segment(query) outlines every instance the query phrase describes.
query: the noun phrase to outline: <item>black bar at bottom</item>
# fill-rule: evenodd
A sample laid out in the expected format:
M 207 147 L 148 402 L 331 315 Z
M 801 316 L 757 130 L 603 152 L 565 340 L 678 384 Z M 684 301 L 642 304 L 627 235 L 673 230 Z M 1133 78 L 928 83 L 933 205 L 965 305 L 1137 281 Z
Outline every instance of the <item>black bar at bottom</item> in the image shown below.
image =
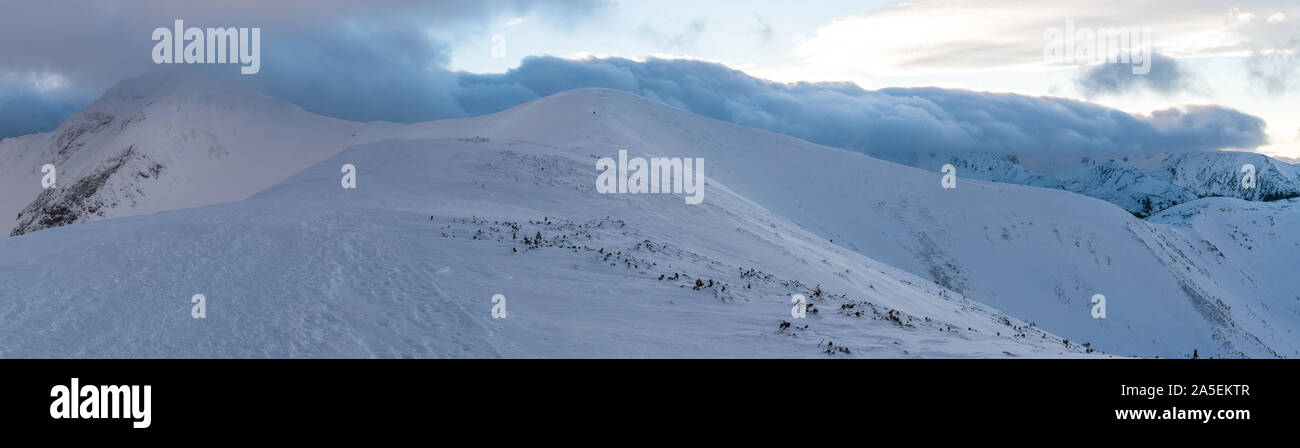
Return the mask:
M 1178 429 L 1196 433 L 1249 427 L 1286 428 L 1297 419 L 1297 391 L 1291 380 L 1300 364 L 1290 360 L 854 360 L 820 361 L 764 360 L 0 360 L 6 390 L 1 413 L 3 431 L 54 434 L 88 432 L 150 437 L 173 433 L 200 434 L 363 432 L 499 431 L 503 428 L 619 427 L 662 433 L 698 428 L 719 431 L 797 431 L 803 424 L 823 430 L 877 428 L 1039 428 Z M 69 410 L 58 405 L 59 386 L 70 388 L 73 377 L 81 390 L 89 385 L 97 396 L 104 386 L 149 386 L 148 428 L 135 428 L 136 418 L 80 418 L 87 399 L 79 395 L 77 413 L 51 417 L 52 412 Z M 114 406 L 98 396 L 100 406 L 84 409 L 91 414 Z M 141 410 L 143 392 L 131 404 Z

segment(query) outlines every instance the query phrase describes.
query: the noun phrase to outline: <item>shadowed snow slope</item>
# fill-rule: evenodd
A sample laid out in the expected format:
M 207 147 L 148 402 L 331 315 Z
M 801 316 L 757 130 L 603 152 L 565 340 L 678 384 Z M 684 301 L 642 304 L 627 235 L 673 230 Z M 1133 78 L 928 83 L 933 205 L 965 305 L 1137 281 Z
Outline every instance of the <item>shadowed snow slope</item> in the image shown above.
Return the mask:
M 570 151 L 514 140 L 390 140 L 352 148 L 250 199 L 235 203 L 54 228 L 0 241 L 0 253 L 26 256 L 0 258 L 0 317 L 6 324 L 0 338 L 5 356 L 479 356 L 1079 356 L 1085 349 L 930 283 L 827 242 L 714 183 L 704 205 L 686 206 L 678 195 L 604 196 L 593 193 L 591 159 Z M 338 168 L 346 162 L 359 167 L 358 189 L 340 189 Z M 806 294 L 812 306 L 807 319 L 791 319 L 791 294 Z M 201 292 L 207 299 L 206 319 L 192 319 L 190 297 Z M 507 318 L 492 318 L 493 294 L 505 295 Z
M 634 155 L 705 157 L 709 178 L 762 207 L 840 245 L 929 280 L 1030 321 L 1077 342 L 1087 342 L 1111 353 L 1189 357 L 1194 348 L 1204 356 L 1286 356 L 1297 354 L 1297 339 L 1284 328 L 1271 325 L 1245 325 L 1240 321 L 1255 319 L 1245 310 L 1268 298 L 1224 289 L 1222 282 L 1237 282 L 1251 271 L 1210 266 L 1190 257 L 1189 251 L 1201 250 L 1169 227 L 1140 220 L 1112 204 L 1062 191 L 962 180 L 954 191 L 941 189 L 938 172 L 927 172 L 786 137 L 703 118 L 638 97 L 607 90 L 586 89 L 548 97 L 496 115 L 411 126 L 427 136 L 488 135 L 545 143 L 583 154 L 611 156 L 614 148 L 629 148 Z M 1107 318 L 1093 320 L 1090 311 L 1095 293 L 1107 297 Z M 1300 291 L 1300 286 L 1285 276 L 1253 280 L 1273 284 L 1284 290 Z M 1299 303 L 1292 303 L 1276 318 L 1294 322 Z
M 6 140 L 0 144 L 0 171 L 9 187 L 0 203 L 0 221 L 11 234 L 21 234 L 50 227 L 98 219 L 184 208 L 242 199 L 342 150 L 364 125 L 317 116 L 243 86 L 238 82 L 196 70 L 166 70 L 127 80 L 108 90 L 99 100 L 75 114 L 51 133 Z M 57 167 L 57 188 L 41 191 L 42 165 L 51 163 Z
M 171 199 L 123 210 L 122 215 L 232 201 L 240 202 L 52 228 L 0 241 L 0 355 L 16 356 L 829 356 L 1073 356 L 1092 348 L 1113 354 L 1155 356 L 1294 356 L 1300 301 L 1289 299 L 1300 287 L 1280 269 L 1258 270 L 1249 262 L 1215 260 L 1200 236 L 1172 222 L 1140 220 L 1110 203 L 1058 190 L 959 179 L 956 190 L 941 189 L 938 174 L 701 117 L 616 90 L 582 89 L 554 95 L 490 116 L 407 125 L 350 123 L 313 116 L 273 100 L 254 108 L 279 110 L 241 128 L 218 111 L 252 107 L 239 102 L 207 110 L 201 119 L 159 111 L 170 127 L 215 135 L 230 155 L 229 183 L 218 174 L 191 174 L 141 196 Z M 703 205 L 686 205 L 682 195 L 601 195 L 595 191 L 597 157 L 616 157 L 620 148 L 635 156 L 704 158 L 707 181 Z M 185 150 L 186 156 L 161 163 L 174 173 L 207 172 L 212 163 Z M 278 153 L 259 169 L 260 157 L 237 158 L 229 138 Z M 805 321 L 790 318 L 790 295 L 806 294 L 815 310 Z M 356 165 L 358 189 L 340 189 L 340 166 Z M 207 319 L 190 318 L 193 294 L 207 296 Z M 492 319 L 492 295 L 507 297 L 508 318 Z M 1275 202 L 1261 215 L 1289 221 L 1295 212 Z M 1107 297 L 1106 319 L 1091 317 L 1093 294 Z M 1279 248 L 1269 254 L 1281 265 L 1295 265 L 1296 256 Z M 153 100 L 154 104 L 193 104 L 178 94 Z M 1175 208 L 1196 216 L 1202 199 Z M 112 147 L 147 144 L 119 136 Z M 244 185 L 244 170 L 260 173 Z

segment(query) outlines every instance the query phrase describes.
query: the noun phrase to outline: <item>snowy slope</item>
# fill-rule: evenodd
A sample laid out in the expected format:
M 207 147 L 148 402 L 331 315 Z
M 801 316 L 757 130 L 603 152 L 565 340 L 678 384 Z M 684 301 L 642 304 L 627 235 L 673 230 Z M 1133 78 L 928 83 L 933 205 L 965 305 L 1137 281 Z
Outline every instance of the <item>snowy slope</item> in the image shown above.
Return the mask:
M 236 356 L 541 356 L 824 356 L 824 340 L 850 349 L 853 356 L 1056 356 L 1083 352 L 1082 342 L 1110 354 L 1149 356 L 1291 356 L 1298 341 L 1285 335 L 1297 319 L 1285 314 L 1258 324 L 1237 310 L 1257 304 L 1248 290 L 1224 286 L 1245 280 L 1280 285 L 1266 293 L 1291 293 L 1290 284 L 1253 272 L 1225 268 L 1183 248 L 1191 238 L 1173 224 L 1141 221 L 1116 205 L 1060 190 L 975 181 L 963 176 L 955 190 L 940 189 L 938 169 L 922 170 L 697 116 L 630 94 L 600 89 L 572 90 L 487 116 L 409 125 L 347 123 L 306 114 L 289 105 L 227 89 L 223 105 L 156 110 L 149 120 L 218 137 L 231 165 L 210 162 L 210 140 L 189 147 L 163 165 L 188 174 L 168 188 L 144 189 L 167 178 L 167 167 L 154 179 L 108 175 L 144 192 L 105 217 L 239 200 L 262 189 L 241 176 L 272 185 L 299 167 L 311 167 L 250 199 L 228 204 L 49 229 L 0 241 L 0 318 L 9 323 L 0 339 L 5 355 Z M 635 156 L 704 157 L 708 184 L 703 205 L 685 205 L 680 195 L 601 195 L 594 192 L 596 157 L 613 157 L 624 147 Z M 812 294 L 821 285 L 808 329 L 777 327 L 789 319 L 790 293 Z M 192 105 L 203 82 L 144 103 Z M 203 292 L 212 300 L 208 320 L 190 320 L 188 297 Z M 511 318 L 491 321 L 488 298 L 499 292 L 511 298 Z M 358 166 L 358 190 L 339 188 L 340 165 Z M 247 137 L 242 146 L 276 155 L 269 164 L 254 152 L 238 157 L 226 142 Z M 1090 298 L 1097 293 L 1108 297 L 1108 318 L 1092 319 Z M 157 147 L 121 135 L 110 138 L 115 146 Z M 169 134 L 156 130 L 137 134 L 141 141 Z M 540 245 L 520 241 L 540 231 Z M 1295 265 L 1293 256 L 1279 252 L 1278 261 Z M 259 117 L 255 124 L 226 116 Z
M 0 143 L 1 175 L 13 189 L 6 189 L 0 202 L 0 222 L 10 234 L 21 234 L 57 225 L 240 200 L 342 150 L 365 125 L 316 116 L 247 88 L 235 81 L 191 69 L 158 71 L 122 82 L 85 109 L 76 113 L 52 132 Z M 41 190 L 41 165 L 55 164 L 58 176 L 57 188 Z
M 41 162 L 40 149 L 49 139 L 51 133 L 39 133 L 0 140 L 0 231 L 0 237 L 6 236 L 16 223 L 15 215 L 41 193 L 41 168 L 46 162 Z
M 1160 245 L 1163 231 L 1110 204 L 1066 192 L 963 180 L 955 190 L 941 190 L 938 171 L 923 171 L 778 135 L 698 117 L 639 97 L 598 89 L 582 89 L 535 101 L 493 116 L 411 125 L 411 133 L 446 136 L 489 135 L 544 143 L 594 155 L 611 155 L 613 148 L 629 148 L 636 154 L 701 157 L 709 161 L 709 176 L 733 191 L 835 243 L 932 281 L 1064 335 L 1113 353 L 1188 357 L 1194 349 L 1214 356 L 1270 356 L 1291 350 L 1295 340 L 1282 349 L 1266 346 L 1210 303 L 1232 304 L 1241 299 L 1224 292 L 1208 293 L 1199 280 L 1174 271 L 1187 269 L 1167 257 Z M 1109 315 L 1104 321 L 1091 318 L 1089 299 L 1096 293 L 1108 297 Z
M 1280 355 L 1290 357 L 1300 356 L 1292 341 L 1300 336 L 1300 278 L 1295 275 L 1297 254 L 1300 250 L 1300 236 L 1293 230 L 1300 227 L 1300 202 L 1292 199 L 1263 203 L 1231 198 L 1207 198 L 1181 205 L 1151 217 L 1149 221 L 1168 225 L 1174 232 L 1172 249 L 1185 255 L 1209 283 L 1238 299 L 1229 309 L 1232 319 L 1271 347 L 1279 347 Z
M 690 207 L 675 195 L 619 197 L 592 194 L 591 158 L 570 150 L 511 140 L 401 139 L 354 147 L 250 199 L 235 203 L 60 227 L 0 241 L 0 354 L 7 356 L 448 356 L 684 356 L 688 357 L 933 356 L 1079 356 L 1088 351 L 995 310 L 825 241 L 713 182 L 706 203 Z M 804 321 L 790 318 L 790 295 L 807 294 L 814 310 Z M 340 189 L 340 165 L 358 167 L 358 189 Z M 189 298 L 199 292 L 208 298 L 207 318 L 192 319 Z M 506 296 L 507 318 L 492 319 L 490 296 Z
M 1269 201 L 1300 196 L 1300 168 L 1261 154 L 1226 151 L 1170 155 L 1159 168 L 1150 170 L 1151 174 L 1176 185 L 1182 186 L 1202 197 L 1228 197 L 1256 201 Z M 1242 183 L 1242 167 L 1248 164 L 1253 165 L 1256 170 L 1257 184 L 1256 188 L 1243 188 Z
M 945 164 L 952 163 L 961 177 L 1004 183 L 1061 189 L 1110 202 L 1143 219 L 1162 210 L 1203 197 L 1230 197 L 1254 201 L 1270 201 L 1300 196 L 1300 167 L 1260 154 L 1230 151 L 1197 152 L 1158 154 L 1150 157 L 1097 160 L 1048 158 L 1030 153 L 1014 156 L 973 153 L 947 155 L 927 154 L 894 161 L 926 170 L 936 170 Z M 1248 163 L 1256 167 L 1257 188 L 1243 188 L 1242 183 L 1242 168 Z
M 1139 217 L 1146 217 L 1155 212 L 1198 198 L 1198 194 L 1186 187 L 1177 185 L 1161 177 L 1122 161 L 1112 160 L 1105 161 L 1075 160 L 1064 162 L 1057 160 L 1034 167 L 1040 171 L 1031 170 L 1021 165 L 1017 158 L 981 153 L 972 153 L 954 156 L 921 157 L 908 165 L 927 170 L 936 170 L 945 164 L 953 164 L 960 177 L 1003 183 L 1059 189 L 1103 200 L 1116 205 Z
M 185 68 L 158 71 L 122 82 L 53 132 L 0 141 L 4 182 L 9 186 L 0 197 L 0 217 L 13 217 L 13 222 L 0 220 L 13 235 L 75 222 L 240 200 L 348 146 L 390 137 L 397 125 L 386 123 L 360 124 L 320 117 L 254 91 L 236 81 Z M 1111 202 L 1140 217 L 1201 197 L 1236 197 L 1251 200 L 1272 200 L 1300 195 L 1300 172 L 1296 167 L 1258 154 L 1234 152 L 1204 152 L 1164 155 L 1152 161 L 1106 161 L 1043 159 L 1031 153 L 1020 156 L 1032 162 L 1025 166 L 1013 157 L 974 153 L 952 155 L 918 154 L 899 162 L 929 171 L 952 162 L 962 178 L 1061 189 Z M 62 188 L 41 192 L 39 166 L 49 162 L 58 166 Z M 1260 188 L 1242 189 L 1239 170 L 1245 162 L 1259 166 Z
M 1017 159 L 985 153 L 972 153 L 959 156 L 930 156 L 918 157 L 912 162 L 904 164 L 930 171 L 938 171 L 946 164 L 953 164 L 958 177 L 996 182 L 1049 188 L 1064 189 L 1064 185 L 1059 179 L 1037 172 L 1032 171 L 1020 165 Z
M 1065 190 L 1100 199 L 1114 204 L 1139 217 L 1146 217 L 1158 211 L 1196 199 L 1198 195 L 1195 191 L 1175 184 L 1123 163 L 1108 161 L 1073 164 L 1060 167 L 1052 172 L 1062 183 Z
M 1203 197 L 1230 197 L 1254 201 L 1270 201 L 1300 196 L 1300 167 L 1260 154 L 1228 151 L 1161 154 L 1148 159 L 1070 160 L 1039 160 L 1027 167 L 1015 157 L 978 153 L 942 156 L 930 155 L 912 159 L 904 164 L 928 170 L 936 170 L 944 164 L 952 163 L 962 177 L 1004 183 L 1061 189 L 1113 203 L 1135 215 L 1144 218 L 1160 211 Z M 1242 167 L 1247 164 L 1255 165 L 1257 172 L 1257 188 L 1242 187 Z

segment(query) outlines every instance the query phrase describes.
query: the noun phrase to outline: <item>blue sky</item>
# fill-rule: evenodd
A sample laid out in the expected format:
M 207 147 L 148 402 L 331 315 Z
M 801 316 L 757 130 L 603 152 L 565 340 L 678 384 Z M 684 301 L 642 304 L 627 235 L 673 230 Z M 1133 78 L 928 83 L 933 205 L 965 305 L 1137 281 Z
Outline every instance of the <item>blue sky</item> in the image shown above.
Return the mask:
M 848 82 L 868 91 L 894 87 L 933 87 L 1066 98 L 1116 108 L 1142 118 L 1164 109 L 1214 106 L 1263 119 L 1268 144 L 1253 138 L 1221 140 L 1273 155 L 1300 158 L 1299 74 L 1300 2 L 1263 0 L 1238 2 L 1196 0 L 1139 2 L 1112 0 L 1081 2 L 1024 0 L 914 1 L 630 1 L 626 0 L 518 1 L 251 2 L 241 1 L 206 4 L 133 1 L 50 2 L 0 1 L 0 27 L 7 36 L 0 44 L 0 137 L 48 129 L 119 80 L 151 70 L 149 31 L 179 18 L 194 26 L 258 26 L 263 29 L 264 71 L 251 80 L 265 91 L 320 113 L 351 119 L 409 121 L 468 115 L 502 108 L 549 91 L 548 84 L 565 85 L 562 79 L 539 80 L 521 67 L 527 57 L 552 56 L 569 60 L 614 57 L 637 61 L 659 58 L 715 63 L 756 78 L 780 82 Z M 1054 64 L 1043 57 L 1045 31 L 1066 26 L 1068 20 L 1079 28 L 1149 30 L 1157 64 L 1148 75 L 1128 76 L 1114 64 Z M 1242 120 L 1218 111 L 1180 116 L 1207 126 L 1229 123 L 1231 134 Z M 466 81 L 487 79 L 493 90 L 457 91 Z M 505 78 L 474 78 L 511 71 L 512 84 L 493 84 Z M 637 85 L 638 93 L 668 95 L 666 90 Z M 803 95 L 800 90 L 778 89 L 782 95 Z M 492 51 L 504 36 L 504 54 Z M 575 75 L 535 69 L 562 78 Z M 713 115 L 747 115 L 714 110 Z M 597 76 L 583 78 L 616 82 Z

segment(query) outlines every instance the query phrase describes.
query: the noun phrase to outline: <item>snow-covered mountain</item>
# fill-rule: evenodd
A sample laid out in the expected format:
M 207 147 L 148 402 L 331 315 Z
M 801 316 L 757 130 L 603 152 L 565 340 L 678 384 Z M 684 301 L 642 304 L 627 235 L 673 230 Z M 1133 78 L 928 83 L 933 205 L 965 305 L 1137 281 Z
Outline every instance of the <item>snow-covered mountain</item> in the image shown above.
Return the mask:
M 923 169 L 936 170 L 944 164 L 953 163 L 961 176 L 996 182 L 1061 189 L 1110 202 L 1141 218 L 1202 197 L 1229 197 L 1255 201 L 1270 201 L 1300 196 L 1300 168 L 1261 154 L 1229 151 L 1211 151 L 1163 154 L 1151 159 L 1062 160 L 1040 161 L 1029 169 L 1019 162 L 1020 157 L 982 153 L 919 157 L 900 162 Z M 1242 187 L 1243 167 L 1248 164 L 1255 166 L 1257 183 L 1253 189 Z
M 1272 201 L 1300 196 L 1300 167 L 1260 154 L 1242 152 L 1220 151 L 1177 154 L 1169 157 L 1156 169 L 1150 170 L 1151 174 L 1175 185 L 1184 187 L 1202 197 L 1225 197 L 1256 201 Z M 1245 188 L 1242 184 L 1242 168 L 1248 164 L 1255 168 L 1256 184 L 1254 188 Z
M 1166 232 L 1108 203 L 1061 191 L 964 181 L 954 190 L 942 190 L 938 172 L 918 170 L 781 136 L 705 119 L 640 98 L 605 92 L 588 101 L 599 104 L 551 105 L 584 92 L 576 91 L 566 97 L 541 100 L 500 114 L 460 123 L 429 123 L 483 135 L 496 135 L 579 148 L 585 139 L 595 149 L 611 147 L 645 148 L 650 155 L 671 148 L 675 153 L 694 154 L 711 161 L 710 178 L 768 209 L 836 243 L 1036 323 L 1076 341 L 1086 341 L 1111 352 L 1182 357 L 1197 348 L 1201 354 L 1272 356 L 1275 352 L 1294 353 L 1295 345 L 1272 348 L 1259 344 L 1257 336 L 1241 330 L 1231 312 L 1232 305 L 1253 299 L 1212 292 L 1202 279 L 1184 274 L 1188 267 L 1164 252 Z M 1101 293 L 1109 299 L 1110 313 L 1106 320 L 1092 319 L 1088 312 L 1092 295 Z M 535 123 L 559 119 L 567 114 L 573 117 L 562 126 L 503 125 L 501 121 Z M 599 110 L 600 120 L 579 116 L 584 109 Z
M 1188 189 L 1152 175 L 1143 170 L 1118 161 L 1098 161 L 1084 160 L 1065 162 L 1057 161 L 1035 168 L 1043 172 L 1024 167 L 1016 156 L 1001 156 L 984 153 L 971 153 L 959 156 L 929 157 L 919 158 L 908 165 L 924 169 L 953 163 L 958 176 L 987 181 L 1059 189 L 1103 200 L 1116 205 L 1141 218 L 1156 212 L 1197 198 L 1197 194 Z
M 1087 351 L 1015 318 L 825 241 L 716 184 L 705 206 L 692 207 L 673 196 L 611 197 L 592 193 L 591 159 L 571 150 L 512 140 L 398 139 L 354 147 L 250 199 L 236 203 L 54 228 L 3 241 L 3 252 L 29 254 L 0 260 L 5 306 L 0 316 L 7 324 L 0 337 L 5 356 L 688 356 L 1078 356 Z M 790 295 L 806 293 L 812 306 L 807 320 L 792 319 Z M 338 167 L 346 163 L 358 167 L 358 188 L 340 189 Z M 190 316 L 190 295 L 205 294 L 208 317 L 198 321 Z M 491 296 L 505 296 L 508 317 L 493 320 Z
M 248 89 L 234 81 L 197 70 L 160 71 L 122 82 L 48 134 L 39 134 L 0 142 L 0 172 L 9 188 L 0 204 L 1 222 L 13 236 L 64 224 L 239 200 L 262 190 L 300 170 L 342 150 L 365 125 L 321 117 Z M 57 168 L 56 188 L 41 190 L 42 166 L 51 163 Z
M 16 214 L 33 201 L 42 190 L 41 183 L 41 168 L 46 162 L 42 161 L 41 148 L 49 139 L 50 133 L 39 133 L 18 137 L 7 138 L 0 141 L 0 229 L 4 230 L 0 236 L 7 235 L 17 222 Z
M 110 161 L 120 145 L 172 149 L 145 152 L 164 167 L 157 176 L 111 174 L 118 188 L 145 192 L 110 206 L 103 217 L 186 209 L 48 229 L 0 240 L 0 355 L 18 356 L 1076 356 L 1092 351 L 1141 356 L 1293 356 L 1300 352 L 1298 283 L 1279 269 L 1255 269 L 1255 263 L 1295 264 L 1296 256 L 1277 248 L 1264 260 L 1225 250 L 1226 237 L 1269 241 L 1281 228 L 1253 228 L 1224 237 L 1228 225 L 1298 219 L 1283 203 L 1252 204 L 1249 212 L 1192 210 L 1145 221 L 1110 203 L 1057 189 L 975 181 L 964 175 L 954 190 L 940 188 L 940 174 L 705 118 L 615 90 L 571 90 L 488 116 L 408 125 L 348 123 L 315 116 L 249 91 L 223 85 L 220 107 L 198 106 L 148 114 L 159 130 L 182 129 L 214 135 L 230 157 L 209 159 L 211 143 L 171 146 L 151 133 L 113 135 L 111 145 L 73 144 L 85 160 Z M 595 162 L 622 149 L 637 157 L 703 158 L 707 183 L 702 205 L 688 205 L 679 194 L 597 194 Z M 206 80 L 196 77 L 168 78 L 166 83 L 203 85 L 152 93 L 144 104 L 193 105 Z M 253 180 L 275 186 L 209 191 L 238 184 L 263 149 L 279 156 Z M 48 148 L 31 142 L 58 139 L 53 132 L 0 145 L 0 157 L 37 163 L 13 148 Z M 791 294 L 807 295 L 814 311 L 803 321 L 790 316 Z M 189 316 L 194 293 L 208 297 L 207 319 Z M 340 188 L 341 166 L 357 167 L 357 189 Z M 509 317 L 492 319 L 493 294 L 508 298 Z M 1098 293 L 1107 297 L 1107 317 L 1095 320 L 1090 299 Z M 39 191 L 38 176 L 26 165 L 21 170 Z
M 1120 162 L 1111 161 L 1093 162 L 1065 165 L 1051 171 L 1061 182 L 1065 190 L 1107 201 L 1120 207 L 1141 218 L 1149 216 L 1153 213 L 1198 198 L 1198 194 L 1192 190 L 1161 179 L 1144 171 Z
M 1151 217 L 1149 221 L 1165 232 L 1168 243 L 1162 248 L 1172 258 L 1179 258 L 1184 271 L 1208 287 L 1203 292 L 1208 297 L 1235 297 L 1235 302 L 1223 301 L 1219 306 L 1226 307 L 1237 325 L 1260 338 L 1263 344 L 1276 348 L 1279 356 L 1296 357 L 1296 353 L 1282 347 L 1293 346 L 1300 331 L 1300 281 L 1294 273 L 1300 246 L 1300 235 L 1293 230 L 1300 227 L 1300 201 L 1294 198 L 1263 203 L 1231 198 L 1206 198 L 1178 206 Z

